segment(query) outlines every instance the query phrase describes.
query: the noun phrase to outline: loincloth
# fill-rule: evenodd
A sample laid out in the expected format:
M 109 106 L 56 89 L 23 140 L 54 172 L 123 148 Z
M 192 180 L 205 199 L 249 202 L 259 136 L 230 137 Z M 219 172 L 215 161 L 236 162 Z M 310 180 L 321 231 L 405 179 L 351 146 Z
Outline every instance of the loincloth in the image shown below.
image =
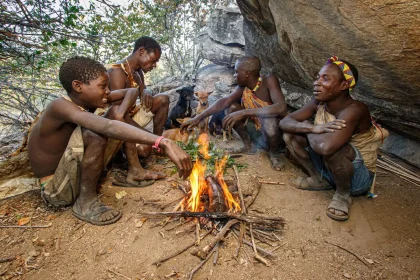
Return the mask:
M 38 179 L 37 183 L 41 189 L 41 197 L 48 202 L 56 206 L 63 206 L 71 204 L 75 202 L 80 192 L 80 164 L 83 158 L 84 152 L 84 146 L 81 128 L 79 125 L 74 131 L 70 139 L 66 149 L 62 157 L 54 174 Z

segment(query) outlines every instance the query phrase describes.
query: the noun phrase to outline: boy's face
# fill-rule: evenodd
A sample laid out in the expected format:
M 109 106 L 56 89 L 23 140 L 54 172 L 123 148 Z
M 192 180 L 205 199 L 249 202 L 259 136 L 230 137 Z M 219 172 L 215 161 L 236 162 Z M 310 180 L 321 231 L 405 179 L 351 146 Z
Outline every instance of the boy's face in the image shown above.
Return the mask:
M 239 62 L 236 62 L 234 70 L 235 70 L 234 78 L 235 78 L 239 86 L 246 86 L 246 80 L 248 77 L 248 73 L 244 68 Z
M 313 84 L 313 93 L 316 100 L 321 101 L 329 101 L 342 94 L 342 90 L 345 90 L 347 81 L 343 81 L 341 76 L 340 69 L 336 65 L 332 64 L 328 64 L 323 66 L 318 74 L 316 79 Z
M 157 49 L 153 51 L 149 52 L 145 49 L 143 48 L 139 48 L 138 52 L 139 54 L 139 58 L 140 68 L 146 73 L 152 70 L 157 67 L 157 64 L 161 56 L 161 52 Z
M 104 108 L 108 102 L 108 98 L 110 91 L 108 86 L 109 82 L 109 77 L 106 71 L 96 79 L 90 81 L 89 84 L 81 83 L 80 87 L 81 91 L 79 92 L 80 96 L 79 96 L 86 104 L 85 106 L 90 107 L 87 109 L 100 108 Z

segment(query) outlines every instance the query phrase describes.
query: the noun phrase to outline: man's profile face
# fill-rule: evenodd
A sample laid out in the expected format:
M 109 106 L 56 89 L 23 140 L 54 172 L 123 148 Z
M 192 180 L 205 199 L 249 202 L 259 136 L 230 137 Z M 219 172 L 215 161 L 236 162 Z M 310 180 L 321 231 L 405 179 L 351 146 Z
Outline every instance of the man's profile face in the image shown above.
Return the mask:
M 338 67 L 333 64 L 328 64 L 323 66 L 317 76 L 314 82 L 313 87 L 313 93 L 316 100 L 321 101 L 328 101 L 335 98 L 338 94 L 342 94 L 342 80 L 340 70 Z
M 236 62 L 234 70 L 235 70 L 234 78 L 235 78 L 239 86 L 245 86 L 246 84 L 246 72 L 243 66 L 238 62 Z
M 139 56 L 140 68 L 142 69 L 144 73 L 146 73 L 152 70 L 157 67 L 157 64 L 161 56 L 161 52 L 157 49 L 149 52 L 145 49 L 140 47 L 139 52 Z

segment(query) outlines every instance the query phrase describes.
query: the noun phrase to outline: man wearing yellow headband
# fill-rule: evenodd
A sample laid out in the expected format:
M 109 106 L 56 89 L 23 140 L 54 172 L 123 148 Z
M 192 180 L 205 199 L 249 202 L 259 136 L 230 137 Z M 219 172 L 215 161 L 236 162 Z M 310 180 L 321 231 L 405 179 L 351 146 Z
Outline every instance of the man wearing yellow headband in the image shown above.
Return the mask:
M 280 123 L 281 129 L 285 132 L 283 137 L 290 152 L 310 174 L 308 178 L 300 177 L 293 182 L 296 188 L 307 190 L 317 190 L 336 189 L 334 196 L 327 208 L 326 213 L 332 219 L 343 221 L 349 218 L 349 210 L 352 200 L 351 196 L 366 194 L 371 188 L 376 170 L 376 148 L 382 144 L 385 131 L 373 124 L 367 106 L 361 102 L 353 99 L 349 93 L 357 83 L 358 75 L 356 67 L 349 63 L 336 57 L 331 57 L 319 72 L 313 86 L 313 99 L 302 108 L 285 117 Z M 312 116 L 316 116 L 313 123 L 308 121 Z

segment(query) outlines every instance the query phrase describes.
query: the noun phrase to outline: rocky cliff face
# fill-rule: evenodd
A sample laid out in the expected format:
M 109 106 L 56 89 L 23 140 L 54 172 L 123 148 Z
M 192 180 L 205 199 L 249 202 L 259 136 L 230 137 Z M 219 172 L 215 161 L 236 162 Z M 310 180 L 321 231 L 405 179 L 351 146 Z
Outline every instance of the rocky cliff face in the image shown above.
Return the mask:
M 419 143 L 420 136 L 420 2 L 412 0 L 341 1 L 325 0 L 318 1 L 252 0 L 236 0 L 244 18 L 245 50 L 247 54 L 253 54 L 261 58 L 264 71 L 276 73 L 285 83 L 283 85 L 289 105 L 296 108 L 311 96 L 312 83 L 316 74 L 330 56 L 336 55 L 353 63 L 359 69 L 359 81 L 352 95 L 367 104 L 372 114 L 381 124 Z
M 236 59 L 244 55 L 244 45 L 245 43 L 242 26 L 243 18 L 238 8 L 220 6 L 213 11 L 207 23 L 205 31 L 197 37 L 197 41 L 204 57 L 217 65 L 234 66 Z

